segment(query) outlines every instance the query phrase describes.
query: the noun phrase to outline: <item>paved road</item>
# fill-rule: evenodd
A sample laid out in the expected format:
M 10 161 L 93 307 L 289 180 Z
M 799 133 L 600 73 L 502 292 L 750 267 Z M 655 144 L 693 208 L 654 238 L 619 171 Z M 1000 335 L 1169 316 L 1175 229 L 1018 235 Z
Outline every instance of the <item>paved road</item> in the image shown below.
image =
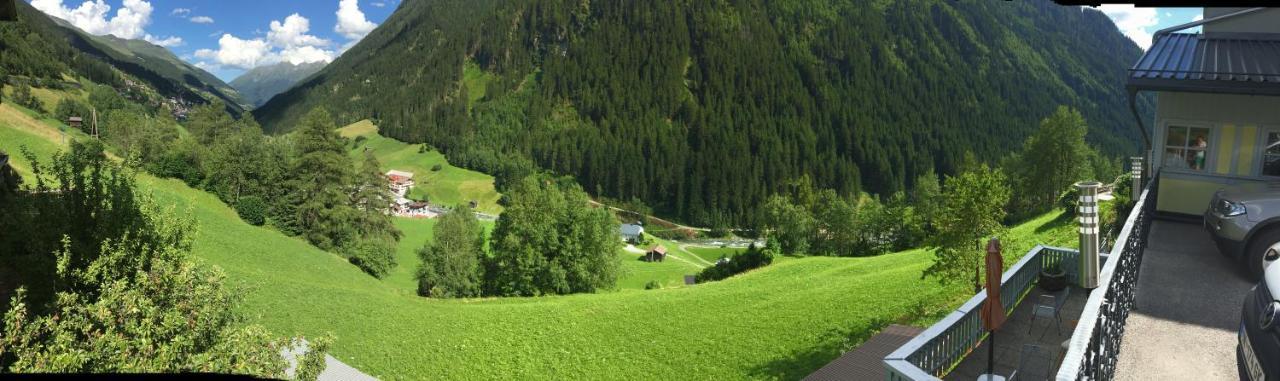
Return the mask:
M 325 358 L 326 362 L 326 367 L 317 378 L 318 381 L 377 381 L 377 378 L 370 376 L 342 362 L 331 356 L 326 354 Z M 289 364 L 286 374 L 290 379 L 294 376 L 297 365 L 298 358 L 305 354 L 307 344 L 304 339 L 300 346 L 296 347 L 291 350 L 287 349 L 282 350 L 281 354 Z

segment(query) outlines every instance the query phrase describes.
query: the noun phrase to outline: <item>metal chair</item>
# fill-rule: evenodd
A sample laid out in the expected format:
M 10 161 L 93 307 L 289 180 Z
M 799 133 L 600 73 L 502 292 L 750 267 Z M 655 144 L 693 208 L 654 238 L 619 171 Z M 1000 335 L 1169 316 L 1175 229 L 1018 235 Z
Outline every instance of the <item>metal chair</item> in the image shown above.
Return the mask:
M 1047 294 L 1039 296 L 1036 303 L 1033 308 L 1031 320 L 1028 330 L 1028 335 L 1032 332 L 1036 318 L 1039 317 L 1055 319 L 1057 333 L 1061 336 L 1061 317 L 1060 313 L 1062 308 L 1070 294 L 1070 286 L 1051 295 Z
M 1053 357 L 1050 350 L 1038 345 L 1028 344 L 1024 344 L 1020 352 L 1019 357 L 1018 368 L 1008 377 L 1007 381 L 1024 380 L 1049 380 L 1052 376 Z

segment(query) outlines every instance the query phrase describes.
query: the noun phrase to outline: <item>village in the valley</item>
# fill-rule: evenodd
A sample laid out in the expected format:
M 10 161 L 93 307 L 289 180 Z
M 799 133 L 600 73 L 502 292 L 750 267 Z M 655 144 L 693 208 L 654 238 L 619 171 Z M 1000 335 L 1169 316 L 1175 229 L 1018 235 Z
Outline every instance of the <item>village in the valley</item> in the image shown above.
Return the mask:
M 408 194 L 415 184 L 414 173 L 400 170 L 390 170 L 385 173 L 390 189 L 395 196 L 391 210 L 393 216 L 412 218 L 434 218 L 447 212 L 450 208 L 440 205 L 433 205 L 427 199 L 415 200 L 408 198 Z M 496 220 L 497 216 L 476 211 L 476 218 L 483 220 Z M 470 207 L 474 209 L 478 206 L 477 201 L 471 200 Z

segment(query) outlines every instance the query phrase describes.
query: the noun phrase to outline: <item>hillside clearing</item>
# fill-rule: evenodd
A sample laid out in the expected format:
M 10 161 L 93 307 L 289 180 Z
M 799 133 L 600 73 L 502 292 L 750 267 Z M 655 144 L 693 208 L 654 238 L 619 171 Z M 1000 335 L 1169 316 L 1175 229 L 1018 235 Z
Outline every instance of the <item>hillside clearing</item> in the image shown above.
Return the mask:
M 350 139 L 357 139 L 358 143 L 350 149 L 350 155 L 358 160 L 366 149 L 372 152 L 386 170 L 394 169 L 413 172 L 416 184 L 409 194 L 409 198 L 425 199 L 432 203 L 450 207 L 476 201 L 478 211 L 496 215 L 502 211 L 502 207 L 497 203 L 501 196 L 494 187 L 494 177 L 481 173 L 456 167 L 450 164 L 442 153 L 437 151 L 419 152 L 420 145 L 405 143 L 378 135 L 378 127 L 367 119 L 338 129 L 339 134 Z M 439 165 L 438 171 L 432 169 Z

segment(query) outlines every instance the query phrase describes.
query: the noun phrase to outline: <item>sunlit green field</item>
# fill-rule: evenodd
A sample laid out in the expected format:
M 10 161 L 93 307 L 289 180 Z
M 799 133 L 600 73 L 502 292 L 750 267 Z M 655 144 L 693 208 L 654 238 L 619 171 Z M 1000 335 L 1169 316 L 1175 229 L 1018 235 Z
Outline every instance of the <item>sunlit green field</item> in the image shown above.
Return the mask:
M 792 258 L 720 282 L 647 291 L 633 289 L 649 280 L 642 277 L 626 278 L 622 290 L 595 294 L 530 298 L 494 298 L 459 300 L 433 300 L 415 296 L 412 275 L 417 262 L 415 250 L 431 238 L 431 220 L 397 220 L 406 235 L 397 254 L 400 265 L 386 281 L 372 278 L 339 257 L 272 230 L 242 223 L 234 211 L 209 194 L 189 188 L 181 182 L 139 175 L 139 187 L 163 204 L 186 211 L 199 222 L 193 253 L 200 262 L 224 268 L 233 284 L 244 288 L 242 309 L 251 319 L 282 335 L 335 333 L 337 339 L 331 354 L 367 373 L 385 379 L 683 379 L 800 378 L 838 356 L 850 344 L 868 336 L 872 328 L 891 322 L 927 324 L 964 299 L 966 286 L 944 287 L 920 275 L 933 259 L 929 251 L 917 250 L 866 258 Z M 8 105 L 0 106 L 0 149 L 15 152 L 20 144 L 47 158 L 56 148 L 49 124 L 24 122 Z M 1026 223 L 1008 232 L 1009 264 L 1038 240 L 1064 245 L 1075 239 L 1068 219 L 1054 213 Z M 719 258 L 718 249 L 695 249 L 704 258 Z M 623 267 L 635 272 L 651 270 L 638 266 L 633 256 Z M 16 158 L 17 169 L 25 168 L 25 161 Z M 679 266 L 669 258 L 662 266 Z
M 425 199 L 433 203 L 449 206 L 465 204 L 474 201 L 478 202 L 478 210 L 497 215 L 503 208 L 496 203 L 501 196 L 494 187 L 494 177 L 485 174 L 452 166 L 440 152 L 434 151 L 419 153 L 419 145 L 412 145 L 378 135 L 377 128 L 370 121 L 366 120 L 338 129 L 341 135 L 350 138 L 364 137 L 350 151 L 351 156 L 361 160 L 365 149 L 371 150 L 386 170 L 394 169 L 413 172 L 416 185 L 410 193 L 410 198 Z M 441 166 L 439 172 L 431 169 L 437 165 Z

